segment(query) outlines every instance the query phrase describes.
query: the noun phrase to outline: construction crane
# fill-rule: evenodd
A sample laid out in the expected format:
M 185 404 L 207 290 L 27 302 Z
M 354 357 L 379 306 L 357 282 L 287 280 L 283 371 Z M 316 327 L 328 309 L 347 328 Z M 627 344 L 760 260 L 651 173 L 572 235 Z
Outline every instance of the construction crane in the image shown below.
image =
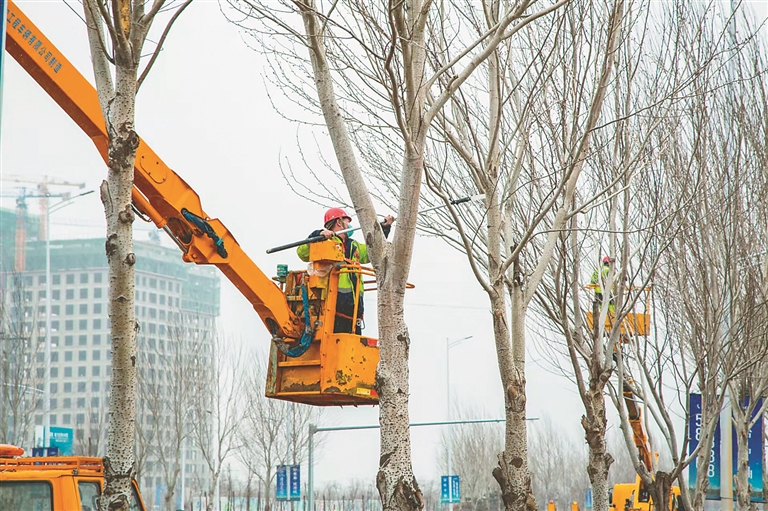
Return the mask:
M 30 192 L 27 186 L 19 186 L 16 192 L 6 193 L 0 193 L 0 197 L 15 198 L 16 206 L 15 246 L 14 255 L 14 271 L 20 272 L 25 270 L 27 232 L 27 214 L 28 210 L 26 200 L 32 198 L 40 199 L 40 215 L 38 235 L 38 239 L 46 239 L 48 230 L 46 211 L 48 207 L 48 200 L 53 197 L 57 197 L 65 199 L 69 197 L 71 193 L 60 193 L 52 194 L 49 187 L 76 187 L 80 189 L 85 188 L 85 183 L 73 183 L 68 181 L 50 180 L 46 175 L 40 181 L 34 181 L 27 178 L 14 176 L 3 176 L 0 180 L 19 184 L 30 184 L 35 186 L 35 190 Z

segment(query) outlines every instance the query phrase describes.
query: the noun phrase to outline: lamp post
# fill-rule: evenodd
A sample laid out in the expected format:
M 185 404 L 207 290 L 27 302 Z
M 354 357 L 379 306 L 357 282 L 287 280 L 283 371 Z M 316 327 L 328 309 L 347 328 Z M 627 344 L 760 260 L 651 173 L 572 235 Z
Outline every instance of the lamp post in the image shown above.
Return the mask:
M 46 201 L 45 218 L 46 284 L 46 321 L 44 383 L 44 404 L 43 427 L 43 448 L 49 447 L 50 439 L 50 401 L 51 357 L 51 313 L 52 303 L 50 248 L 50 214 L 72 203 L 71 201 L 94 192 L 90 190 L 70 198 L 70 194 L 55 194 L 45 193 L 44 197 Z M 58 197 L 63 199 L 51 207 L 50 200 L 53 197 Z
M 446 397 L 447 401 L 446 414 L 446 421 L 451 421 L 450 373 L 450 361 L 449 357 L 451 348 L 459 344 L 465 340 L 472 338 L 474 336 L 470 335 L 459 339 L 453 340 L 446 338 Z M 449 511 L 453 511 L 452 500 L 453 500 L 452 489 L 453 491 L 451 476 L 452 478 L 452 458 L 451 437 L 449 432 L 447 443 L 447 453 L 446 457 L 447 465 L 448 487 L 448 507 Z

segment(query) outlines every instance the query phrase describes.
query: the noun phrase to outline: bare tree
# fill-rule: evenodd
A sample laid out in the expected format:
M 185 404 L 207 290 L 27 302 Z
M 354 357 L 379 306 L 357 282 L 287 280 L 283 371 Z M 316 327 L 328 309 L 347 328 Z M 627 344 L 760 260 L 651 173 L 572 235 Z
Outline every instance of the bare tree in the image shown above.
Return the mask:
M 34 422 L 34 412 L 40 399 L 42 388 L 38 388 L 42 379 L 38 378 L 34 369 L 38 354 L 42 356 L 36 336 L 36 303 L 25 284 L 24 276 L 16 272 L 0 273 L 0 442 L 17 445 L 25 444 Z
M 765 51 L 754 30 L 744 36 L 755 44 L 740 44 L 724 36 L 736 19 L 727 17 L 723 25 L 714 24 L 705 30 L 697 31 L 698 40 L 683 54 L 686 61 L 696 64 L 704 58 L 710 59 L 709 72 L 693 81 L 692 89 L 694 93 L 680 125 L 689 135 L 679 138 L 674 150 L 689 154 L 690 166 L 680 166 L 675 152 L 666 158 L 670 174 L 679 186 L 691 186 L 691 167 L 700 176 L 695 203 L 680 220 L 680 235 L 672 240 L 656 279 L 663 298 L 657 305 L 667 318 L 667 330 L 680 337 L 682 355 L 675 364 L 683 377 L 695 385 L 701 393 L 705 436 L 696 457 L 698 477 L 692 501 L 693 509 L 702 509 L 706 489 L 711 439 L 726 392 L 730 388 L 738 434 L 745 440 L 755 403 L 748 405 L 741 397 L 764 392 L 764 375 L 754 369 L 764 365 L 765 348 L 761 322 L 765 306 L 764 283 L 760 269 L 745 264 L 750 256 L 764 251 L 764 221 L 757 218 L 765 209 L 764 151 L 754 144 L 755 137 L 765 136 L 764 126 L 744 116 L 747 110 L 763 111 L 766 103 L 751 91 L 763 89 L 761 76 L 765 73 Z M 741 509 L 749 509 L 749 490 L 744 471 L 739 485 Z M 657 366 L 650 353 L 642 364 L 646 376 Z M 703 52 L 701 48 L 712 48 L 712 53 Z M 738 74 L 733 71 L 737 65 L 742 67 Z M 662 376 L 656 371 L 655 378 L 660 382 Z M 654 394 L 662 393 L 660 384 Z M 686 497 L 685 485 L 680 485 Z
M 443 473 L 448 473 L 447 460 L 447 450 L 450 443 L 451 449 L 451 470 L 461 477 L 461 500 L 478 511 L 496 509 L 501 501 L 501 492 L 488 467 L 493 465 L 504 443 L 504 428 L 502 424 L 476 423 L 473 424 L 454 425 L 443 429 L 441 433 L 441 451 L 446 453 L 445 457 L 439 455 L 438 464 Z M 458 420 L 467 420 L 484 418 L 490 415 L 486 410 L 470 405 L 462 404 L 454 408 Z
M 108 138 L 96 144 L 107 157 L 108 176 L 101 186 L 101 196 L 107 222 L 106 251 L 109 267 L 109 315 L 111 320 L 112 366 L 107 452 L 104 458 L 105 472 L 105 489 L 98 503 L 102 510 L 128 510 L 132 480 L 134 476 L 134 451 L 136 400 L 136 335 L 138 329 L 134 312 L 135 260 L 132 225 L 135 216 L 131 207 L 135 157 L 140 140 L 135 130 L 135 100 L 138 89 L 157 57 L 173 22 L 192 0 L 186 0 L 179 8 L 173 8 L 170 19 L 159 37 L 158 43 L 144 69 L 140 70 L 141 59 L 148 34 L 156 17 L 166 4 L 165 0 L 154 0 L 147 11 L 144 0 L 85 0 L 83 4 L 88 33 L 91 57 L 99 100 Z
M 700 6 L 667 5 L 652 10 L 636 5 L 627 15 L 636 22 L 625 27 L 625 41 L 615 56 L 619 72 L 605 105 L 604 120 L 610 128 L 594 133 L 594 148 L 586 164 L 591 171 L 579 190 L 568 232 L 563 234 L 556 261 L 538 295 L 540 310 L 556 324 L 556 334 L 565 336 L 572 367 L 586 411 L 583 423 L 591 455 L 613 462 L 606 448 L 605 392 L 609 392 L 620 413 L 625 442 L 643 485 L 653 494 L 654 502 L 667 502 L 672 483 L 691 459 L 686 456 L 687 441 L 677 439 L 671 405 L 684 409 L 693 380 L 682 359 L 683 344 L 672 328 L 655 330 L 651 338 L 645 337 L 644 319 L 649 307 L 648 290 L 659 264 L 666 264 L 665 252 L 677 237 L 686 235 L 686 219 L 690 209 L 700 209 L 701 180 L 707 171 L 697 166 L 701 127 L 711 101 L 709 93 L 717 88 L 709 78 L 720 69 L 718 59 L 725 47 L 722 41 L 723 27 L 695 31 L 677 22 L 681 17 L 705 21 L 712 13 Z M 642 407 L 662 433 L 664 447 L 671 456 L 672 466 L 662 469 L 655 464 L 647 427 L 639 411 Z M 604 299 L 589 300 L 583 293 L 585 262 L 590 272 L 603 255 L 614 261 L 598 280 Z M 597 478 L 591 461 L 588 468 L 595 492 L 595 507 L 604 506 L 604 493 L 596 488 L 596 480 L 602 480 L 600 490 L 606 490 L 607 470 Z M 668 55 L 690 55 L 686 64 L 660 68 L 657 63 Z M 669 401 L 668 390 L 670 379 L 682 390 Z M 606 197 L 595 202 L 595 190 L 610 190 Z M 678 321 L 681 316 L 661 311 L 663 316 Z M 556 335 L 550 334 L 544 340 L 549 343 Z M 708 421 L 704 438 L 711 433 Z
M 256 369 L 247 376 L 247 385 L 242 387 L 243 399 L 243 416 L 238 431 L 238 441 L 237 457 L 245 466 L 250 474 L 255 475 L 264 486 L 267 509 L 271 506 L 271 490 L 277 466 L 283 464 L 300 464 L 308 460 L 309 424 L 316 423 L 320 415 L 319 409 L 304 405 L 265 398 L 266 373 L 263 368 L 268 366 L 261 357 L 252 354 L 248 365 Z
M 229 458 L 238 447 L 238 428 L 243 417 L 244 395 L 243 382 L 246 378 L 246 363 L 244 359 L 242 349 L 235 347 L 233 342 L 225 340 L 216 335 L 210 342 L 205 344 L 192 361 L 188 382 L 191 394 L 188 422 L 192 424 L 192 438 L 207 465 L 210 477 L 207 492 L 208 511 L 213 510 L 214 498 L 225 459 Z
M 524 1 L 513 4 L 497 1 L 456 3 L 421 0 L 375 4 L 365 1 L 263 2 L 244 0 L 231 3 L 249 18 L 266 21 L 259 27 L 266 53 L 274 55 L 273 66 L 300 103 L 321 113 L 332 142 L 340 171 L 362 227 L 377 279 L 380 356 L 376 386 L 380 397 L 381 453 L 377 485 L 385 510 L 421 509 L 423 500 L 411 467 L 408 427 L 408 364 L 409 333 L 403 318 L 403 298 L 411 261 L 424 168 L 429 159 L 427 147 L 431 128 L 476 71 L 500 46 L 517 37 L 523 27 L 540 22 L 545 25 L 544 17 L 566 4 L 567 0 L 543 2 Z M 530 495 L 525 453 L 524 408 L 520 409 L 524 385 L 520 359 L 504 348 L 500 362 L 505 368 L 505 395 L 512 397 L 507 411 L 517 419 L 507 431 L 508 449 L 501 460 L 498 479 L 509 509 L 524 509 Z M 376 217 L 376 209 L 355 149 L 363 153 L 366 149 L 353 141 L 363 138 L 380 142 L 373 146 L 390 155 L 387 177 L 393 191 L 399 222 L 392 244 L 386 242 Z M 483 20 L 481 31 L 465 30 L 464 20 Z M 299 69 L 288 76 L 283 58 Z M 301 58 L 300 50 L 309 50 L 309 62 Z M 455 16 L 456 24 L 445 22 Z
M 198 328 L 200 318 L 185 318 L 185 322 L 177 321 L 168 328 L 168 339 L 161 343 L 154 339 L 140 337 L 139 342 L 141 348 L 139 382 L 140 419 L 144 423 L 137 428 L 142 447 L 147 450 L 141 454 L 149 455 L 155 467 L 162 470 L 165 485 L 164 506 L 167 511 L 174 511 L 176 487 L 181 471 L 181 456 L 182 446 L 192 434 L 191 419 L 194 412 L 195 392 L 199 385 L 197 380 L 202 359 L 211 352 L 212 339 L 207 336 L 204 329 Z
M 85 392 L 79 394 L 75 403 L 78 411 L 75 415 L 74 445 L 73 450 L 76 455 L 93 456 L 103 456 L 106 446 L 106 438 L 104 434 L 108 423 L 108 389 L 104 388 L 99 384 L 98 390 L 94 390 L 93 381 L 82 381 L 77 383 L 87 388 Z
M 728 64 L 730 82 L 728 102 L 723 104 L 730 122 L 724 132 L 724 164 L 731 180 L 734 185 L 725 216 L 732 224 L 728 226 L 734 247 L 729 255 L 727 324 L 731 350 L 741 354 L 741 360 L 751 364 L 730 381 L 728 387 L 738 448 L 737 471 L 735 482 L 738 507 L 740 511 L 756 510 L 756 505 L 750 501 L 754 490 L 750 487 L 749 440 L 754 424 L 764 414 L 766 403 L 759 400 L 768 396 L 768 366 L 765 362 L 768 351 L 767 321 L 768 317 L 768 265 L 765 218 L 768 211 L 768 177 L 764 145 L 758 141 L 768 137 L 768 127 L 763 120 L 768 114 L 764 76 L 767 70 L 768 50 L 763 39 L 755 36 L 757 22 L 753 13 L 745 7 L 733 13 L 732 45 L 740 49 Z
M 529 446 L 532 479 L 534 491 L 541 502 L 553 501 L 563 509 L 567 509 L 574 500 L 578 500 L 589 486 L 589 478 L 583 468 L 586 464 L 588 449 L 585 445 L 578 449 L 579 441 L 573 438 L 575 431 L 569 433 L 569 426 L 553 419 L 546 414 L 532 425 Z

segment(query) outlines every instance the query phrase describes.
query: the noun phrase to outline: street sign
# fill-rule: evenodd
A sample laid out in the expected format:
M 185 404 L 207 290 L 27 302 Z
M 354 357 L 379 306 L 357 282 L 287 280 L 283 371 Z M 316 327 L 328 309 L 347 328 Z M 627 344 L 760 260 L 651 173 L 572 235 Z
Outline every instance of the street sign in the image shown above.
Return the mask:
M 279 465 L 276 470 L 276 499 L 281 501 L 294 500 L 300 500 L 300 465 Z
M 441 503 L 461 503 L 460 483 L 460 479 L 458 475 L 453 475 L 449 476 L 441 476 Z
M 276 478 L 276 500 L 288 500 L 288 495 L 287 466 L 281 465 L 277 467 Z
M 708 487 L 706 497 L 709 500 L 720 500 L 720 426 L 718 421 L 714 435 L 707 468 L 708 480 Z M 689 400 L 690 417 L 688 427 L 688 432 L 690 440 L 689 445 L 689 455 L 693 452 L 699 444 L 701 435 L 702 421 L 702 398 L 700 394 L 690 393 Z M 697 467 L 695 461 L 689 465 L 689 487 L 694 489 L 697 475 Z
M 290 493 L 290 500 L 300 500 L 300 496 L 301 492 L 300 487 L 300 465 L 291 465 L 289 473 L 290 475 L 289 479 Z
M 762 461 L 764 450 L 762 440 L 762 416 L 757 419 L 749 433 L 748 444 L 749 483 L 751 488 L 751 502 L 763 502 L 762 492 L 763 486 L 763 478 Z M 720 500 L 720 446 L 721 442 L 720 423 L 718 418 L 714 439 L 707 469 L 709 483 L 706 498 L 710 500 Z M 690 394 L 690 422 L 688 426 L 690 440 L 689 447 L 689 455 L 698 446 L 702 424 L 701 423 L 701 394 Z M 737 458 L 738 454 L 738 443 L 736 429 L 732 427 L 732 461 L 733 473 L 735 476 L 738 468 Z M 694 489 L 697 473 L 697 468 L 695 462 L 689 465 L 689 488 Z M 759 402 L 756 411 L 761 407 Z

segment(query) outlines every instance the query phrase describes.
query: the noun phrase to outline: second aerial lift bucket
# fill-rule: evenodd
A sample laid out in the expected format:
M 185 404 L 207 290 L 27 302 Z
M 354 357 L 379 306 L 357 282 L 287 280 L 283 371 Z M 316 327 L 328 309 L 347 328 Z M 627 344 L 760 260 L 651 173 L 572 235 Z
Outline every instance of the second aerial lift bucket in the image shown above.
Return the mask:
M 650 314 L 646 313 L 639 313 L 631 312 L 626 315 L 619 325 L 621 336 L 625 337 L 634 336 L 646 336 L 649 334 L 650 320 Z M 605 325 L 605 332 L 610 333 L 616 322 L 616 313 L 609 310 L 606 314 Z M 594 311 L 587 311 L 585 317 L 587 325 L 591 331 L 594 327 Z M 585 289 L 590 289 L 594 291 L 598 286 L 594 284 L 585 285 Z M 646 292 L 646 302 L 650 291 L 650 287 L 644 289 Z
M 357 275 L 356 283 L 362 287 L 364 275 L 373 275 L 372 271 L 355 264 L 345 262 L 341 245 L 333 240 L 310 244 L 310 268 L 306 271 L 290 271 L 280 280 L 289 303 L 297 317 L 305 317 L 304 307 L 309 306 L 315 329 L 310 345 L 302 355 L 290 357 L 273 341 L 270 352 L 266 391 L 267 397 L 314 405 L 374 405 L 378 403 L 378 395 L 375 389 L 376 370 L 379 360 L 378 339 L 347 332 L 334 332 L 339 276 L 343 273 L 353 273 Z

